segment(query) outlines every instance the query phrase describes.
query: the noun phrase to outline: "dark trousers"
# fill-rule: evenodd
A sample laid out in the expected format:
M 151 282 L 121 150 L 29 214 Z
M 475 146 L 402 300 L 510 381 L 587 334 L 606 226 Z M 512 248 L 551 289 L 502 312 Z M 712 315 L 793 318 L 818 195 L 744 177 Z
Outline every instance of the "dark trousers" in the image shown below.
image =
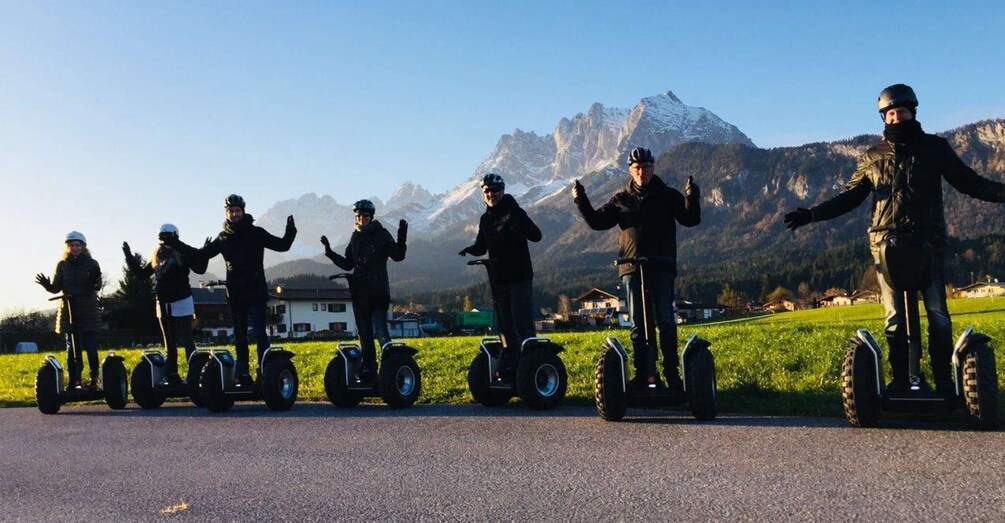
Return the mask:
M 928 347 L 934 380 L 951 380 L 950 373 L 953 344 L 952 337 L 952 325 L 946 301 L 944 270 L 944 253 L 936 253 L 933 263 L 932 283 L 921 293 L 928 320 Z M 890 348 L 889 359 L 894 379 L 907 380 L 909 372 L 909 343 L 906 335 L 907 321 L 903 293 L 894 291 L 879 271 L 878 278 L 881 289 L 882 299 L 886 314 L 885 333 Z
M 86 352 L 91 379 L 97 379 L 99 372 L 99 367 L 96 335 L 96 331 L 85 331 L 77 335 L 76 344 L 76 350 L 74 346 L 73 334 L 67 333 L 65 337 L 67 352 L 67 369 L 71 383 L 81 379 L 83 368 L 83 353 Z
M 533 279 L 520 282 L 492 284 L 491 288 L 495 315 L 496 327 L 503 340 L 503 344 L 507 349 L 507 354 L 512 358 L 518 356 L 522 345 L 523 341 L 536 335 L 533 319 L 533 308 L 532 295 Z
M 633 350 L 633 364 L 637 375 L 648 375 L 648 353 L 651 348 L 655 356 L 657 347 L 657 326 L 659 330 L 659 347 L 662 353 L 664 375 L 678 372 L 678 361 L 676 319 L 673 306 L 674 297 L 674 274 L 665 272 L 649 271 L 645 272 L 648 310 L 643 309 L 642 282 L 638 272 L 622 276 L 622 282 L 625 289 L 632 322 L 631 335 Z
M 237 357 L 237 373 L 244 374 L 249 373 L 249 339 L 248 332 L 250 327 L 253 337 L 257 344 L 257 361 L 260 366 L 262 357 L 269 346 L 269 340 L 265 329 L 266 303 L 250 304 L 237 304 L 231 303 L 231 312 L 234 328 L 236 359 Z
M 192 316 L 171 317 L 170 303 L 162 306 L 159 322 L 161 328 L 167 356 L 166 364 L 168 374 L 176 374 L 178 370 L 178 346 L 185 347 L 186 360 L 196 348 L 192 334 Z
M 387 325 L 388 317 L 387 308 L 379 305 L 385 304 L 387 300 L 375 300 L 379 302 L 371 305 L 371 301 L 364 297 L 354 299 L 354 307 L 359 306 L 360 310 L 356 317 L 358 323 L 357 327 L 363 358 L 363 367 L 369 370 L 376 369 L 376 357 L 375 338 L 381 347 L 391 341 Z

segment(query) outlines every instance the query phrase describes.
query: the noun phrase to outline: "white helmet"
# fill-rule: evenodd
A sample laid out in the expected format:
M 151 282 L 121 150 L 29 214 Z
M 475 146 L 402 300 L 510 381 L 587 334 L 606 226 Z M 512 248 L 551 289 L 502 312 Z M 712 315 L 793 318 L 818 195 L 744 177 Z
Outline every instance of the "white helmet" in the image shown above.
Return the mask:
M 165 223 L 160 226 L 159 233 L 163 233 L 172 234 L 178 237 L 179 233 L 178 228 L 174 225 L 169 223 Z
M 66 235 L 65 243 L 73 241 L 78 241 L 86 245 L 86 239 L 83 233 L 76 231 L 72 231 Z

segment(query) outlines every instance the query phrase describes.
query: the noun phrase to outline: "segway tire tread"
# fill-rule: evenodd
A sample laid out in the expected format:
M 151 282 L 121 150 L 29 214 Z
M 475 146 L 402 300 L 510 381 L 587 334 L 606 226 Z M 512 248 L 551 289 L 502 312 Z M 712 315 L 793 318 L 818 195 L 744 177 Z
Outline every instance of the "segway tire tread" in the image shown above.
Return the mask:
M 43 363 L 38 372 L 36 377 L 35 390 L 37 405 L 40 412 L 44 414 L 56 414 L 59 410 L 61 405 L 58 394 L 56 389 L 58 380 L 57 370 L 47 363 Z
M 105 395 L 105 400 L 108 407 L 114 410 L 120 410 L 125 408 L 128 403 L 128 379 L 124 364 L 118 358 L 107 362 L 103 366 L 103 378 L 104 382 L 102 384 Z
M 714 420 L 717 415 L 717 395 L 714 356 L 709 350 L 700 347 L 689 355 L 686 371 L 688 375 L 688 392 L 692 414 L 697 420 L 706 421 Z
M 272 359 L 272 360 L 265 364 L 262 374 L 261 388 L 263 399 L 268 407 L 275 411 L 284 411 L 289 409 L 295 404 L 298 394 L 299 382 L 295 366 L 292 361 L 287 358 Z M 284 385 L 283 379 L 284 373 L 291 381 L 290 388 L 284 396 L 283 390 Z
M 858 427 L 874 427 L 878 425 L 879 419 L 879 399 L 874 385 L 876 369 L 875 362 L 861 345 L 854 343 L 845 356 L 842 367 L 841 375 L 843 407 L 846 417 L 851 425 Z
M 999 394 L 997 373 L 993 351 L 987 344 L 980 344 L 968 352 L 964 359 L 963 380 L 963 394 L 970 420 L 973 426 L 980 430 L 994 430 L 999 426 L 1000 418 L 998 399 Z
M 324 386 L 326 395 L 331 403 L 337 407 L 342 408 L 351 408 L 356 406 L 362 401 L 363 397 L 361 393 L 354 391 L 348 389 L 345 379 L 345 360 L 340 356 L 336 356 L 329 363 L 326 369 L 324 380 Z
M 164 402 L 166 398 L 162 395 L 157 393 L 152 386 L 151 381 L 152 374 L 150 364 L 141 359 L 135 368 L 130 378 L 130 386 L 134 402 L 142 409 L 155 409 L 161 406 Z
M 595 399 L 598 413 L 602 419 L 613 422 L 620 421 L 625 416 L 627 405 L 627 400 L 621 385 L 623 378 L 622 372 L 617 360 L 621 358 L 615 350 L 606 348 L 599 356 L 595 365 L 594 382 Z
M 473 398 L 476 402 L 484 406 L 491 407 L 501 406 L 507 404 L 512 397 L 512 392 L 504 389 L 493 389 L 489 387 L 488 374 L 488 358 L 484 352 L 479 352 L 470 365 L 468 373 L 468 385 Z
M 231 409 L 234 403 L 233 399 L 227 398 L 222 387 L 220 372 L 217 363 L 208 360 L 203 366 L 200 375 L 200 394 L 205 408 L 212 412 L 217 413 L 225 412 Z
M 535 410 L 550 410 L 560 405 L 566 393 L 567 387 L 567 371 L 561 358 L 553 352 L 545 350 L 533 350 L 523 356 L 517 369 L 516 378 L 517 391 L 522 400 Z M 544 379 L 548 372 L 554 372 L 556 381 L 554 388 L 547 396 L 542 392 L 539 380 Z M 542 377 L 541 371 L 547 373 Z

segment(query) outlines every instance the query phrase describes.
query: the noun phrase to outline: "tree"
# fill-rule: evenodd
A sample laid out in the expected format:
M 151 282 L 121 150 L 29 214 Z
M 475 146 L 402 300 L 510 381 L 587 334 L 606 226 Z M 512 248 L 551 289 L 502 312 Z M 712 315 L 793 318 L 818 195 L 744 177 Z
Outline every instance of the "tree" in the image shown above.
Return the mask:
M 750 301 L 747 294 L 734 289 L 727 283 L 723 287 L 722 292 L 718 295 L 717 300 L 718 303 L 732 310 L 738 310 L 745 309 Z
M 119 288 L 110 296 L 102 300 L 108 323 L 115 328 L 133 329 L 146 333 L 155 334 L 160 330 L 155 315 L 156 304 L 153 281 L 148 277 L 143 277 L 135 272 L 126 264 L 123 274 L 119 281 Z M 140 267 L 146 265 L 145 261 L 139 254 L 133 254 Z
M 880 291 L 880 285 L 879 285 L 877 269 L 875 264 L 869 264 L 863 273 L 860 285 L 860 290 L 866 290 L 878 292 Z
M 792 295 L 791 291 L 781 286 L 778 286 L 772 291 L 768 294 L 766 302 L 771 303 L 779 303 L 784 300 L 788 300 L 791 299 Z
M 560 294 L 558 298 L 558 314 L 567 319 L 571 315 L 572 311 L 572 304 L 571 300 L 568 296 L 564 294 Z

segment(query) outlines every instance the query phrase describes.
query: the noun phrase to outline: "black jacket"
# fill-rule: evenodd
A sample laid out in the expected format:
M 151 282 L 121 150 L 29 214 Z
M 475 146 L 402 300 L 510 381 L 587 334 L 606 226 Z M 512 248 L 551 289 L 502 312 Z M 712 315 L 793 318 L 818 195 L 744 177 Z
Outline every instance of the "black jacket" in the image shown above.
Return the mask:
M 162 304 L 167 304 L 192 296 L 189 275 L 192 271 L 202 275 L 206 269 L 206 259 L 188 259 L 182 256 L 177 251 L 166 245 L 161 245 L 155 256 L 162 261 L 154 268 L 154 259 L 141 266 L 135 256 L 126 256 L 126 262 L 132 272 L 142 278 L 154 277 L 155 292 L 158 302 Z
M 851 179 L 842 191 L 832 198 L 812 208 L 814 221 L 823 221 L 845 214 L 860 205 L 871 192 L 873 196 L 873 211 L 869 234 L 872 251 L 877 252 L 880 244 L 897 231 L 910 232 L 930 241 L 937 250 L 944 249 L 947 235 L 942 196 L 942 178 L 962 193 L 985 201 L 1005 202 L 1005 185 L 982 178 L 962 161 L 944 138 L 922 132 L 919 126 L 917 136 L 906 143 L 883 142 L 866 151 Z
M 226 263 L 226 284 L 229 304 L 251 305 L 267 302 L 268 293 L 263 264 L 264 249 L 282 252 L 288 251 L 296 236 L 296 229 L 288 222 L 284 237 L 280 238 L 272 235 L 262 228 L 253 225 L 253 217 L 246 213 L 242 220 L 236 224 L 224 223 L 224 230 L 213 240 L 200 249 L 193 248 L 177 240 L 172 240 L 169 245 L 179 250 L 186 259 L 191 259 L 193 263 L 205 263 L 217 255 L 222 254 Z
M 100 265 L 88 253 L 77 256 L 69 256 L 57 263 L 50 286 L 45 287 L 47 291 L 54 294 L 61 292 L 70 297 L 72 311 L 67 311 L 66 300 L 61 300 L 58 309 L 56 321 L 56 333 L 70 333 L 70 314 L 73 318 L 73 330 L 79 333 L 100 330 L 102 323 L 98 302 L 97 292 L 102 288 Z
M 621 229 L 619 237 L 619 258 L 643 256 L 657 256 L 670 258 L 674 261 L 668 266 L 658 266 L 657 271 L 676 273 L 676 223 L 689 227 L 700 224 L 700 194 L 696 185 L 686 197 L 675 189 L 668 187 L 658 176 L 654 176 L 642 192 L 630 182 L 625 189 L 615 194 L 606 204 L 595 210 L 584 193 L 576 201 L 577 206 L 588 226 L 594 230 L 607 230 L 617 225 Z M 619 276 L 634 273 L 638 268 L 633 264 L 619 265 Z
M 326 250 L 326 256 L 344 270 L 352 270 L 355 278 L 354 290 L 371 299 L 390 297 L 387 267 L 388 258 L 398 262 L 404 260 L 406 253 L 406 237 L 403 229 L 399 229 L 397 241 L 393 239 L 390 233 L 379 221 L 373 220 L 365 227 L 352 233 L 343 257 L 332 250 Z M 380 308 L 379 302 L 373 307 Z
M 488 252 L 490 258 L 496 262 L 493 268 L 493 282 L 505 284 L 527 281 L 533 278 L 533 270 L 527 241 L 538 242 L 542 237 L 541 231 L 534 223 L 511 195 L 505 194 L 496 206 L 487 208 L 485 213 L 480 218 L 479 227 L 475 243 L 464 250 L 470 254 L 480 256 Z

